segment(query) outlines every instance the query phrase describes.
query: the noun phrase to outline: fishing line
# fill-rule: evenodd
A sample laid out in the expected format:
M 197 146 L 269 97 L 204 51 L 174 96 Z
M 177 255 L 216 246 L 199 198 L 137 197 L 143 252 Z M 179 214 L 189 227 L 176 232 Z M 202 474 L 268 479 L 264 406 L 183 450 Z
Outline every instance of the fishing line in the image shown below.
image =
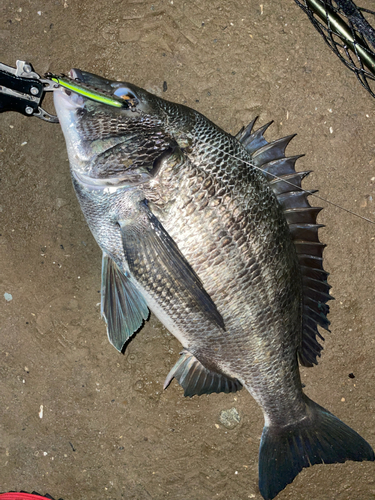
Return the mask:
M 124 107 L 127 105 L 118 96 L 114 96 L 105 91 L 94 88 L 80 81 L 69 78 L 71 77 L 59 76 L 49 73 L 48 76 L 53 81 L 59 85 L 95 101 L 105 104 L 117 107 Z M 304 192 L 314 197 L 346 212 L 352 215 L 375 225 L 375 221 L 361 215 L 326 199 L 310 191 L 296 185 L 286 179 L 266 171 L 250 162 L 229 153 L 221 150 L 218 148 L 213 148 L 217 151 L 222 152 L 230 157 L 253 167 L 261 171 L 261 172 L 292 186 L 296 190 Z
M 292 186 L 296 190 L 302 191 L 314 197 L 346 212 L 354 216 L 364 220 L 370 223 L 375 225 L 375 221 L 361 215 L 326 199 L 316 194 L 312 191 L 310 191 L 298 186 L 291 182 L 283 178 L 269 172 L 267 172 L 262 168 L 255 165 L 254 164 L 220 149 L 219 148 L 215 148 L 217 151 L 222 152 L 233 158 L 259 170 L 264 174 L 272 176 L 272 177 L 288 184 Z

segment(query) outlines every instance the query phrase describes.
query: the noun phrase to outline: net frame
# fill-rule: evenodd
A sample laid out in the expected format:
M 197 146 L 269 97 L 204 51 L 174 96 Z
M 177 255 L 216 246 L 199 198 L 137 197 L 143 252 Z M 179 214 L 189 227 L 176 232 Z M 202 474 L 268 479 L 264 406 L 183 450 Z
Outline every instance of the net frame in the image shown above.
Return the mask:
M 367 17 L 375 24 L 375 11 L 359 7 L 351 0 L 295 0 L 296 4 L 305 12 L 311 22 L 330 48 L 336 55 L 349 69 L 355 73 L 362 86 L 375 98 L 375 30 L 371 25 Z

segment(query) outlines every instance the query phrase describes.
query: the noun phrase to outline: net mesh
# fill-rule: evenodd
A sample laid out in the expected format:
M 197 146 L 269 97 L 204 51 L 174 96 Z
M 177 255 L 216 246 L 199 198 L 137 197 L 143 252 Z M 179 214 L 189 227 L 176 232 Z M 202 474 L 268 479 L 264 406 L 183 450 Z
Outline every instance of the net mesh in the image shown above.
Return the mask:
M 375 98 L 375 30 L 370 23 L 375 24 L 375 11 L 359 7 L 351 0 L 294 0 L 308 16 L 311 22 L 331 49 L 348 68 L 355 73 L 362 86 Z

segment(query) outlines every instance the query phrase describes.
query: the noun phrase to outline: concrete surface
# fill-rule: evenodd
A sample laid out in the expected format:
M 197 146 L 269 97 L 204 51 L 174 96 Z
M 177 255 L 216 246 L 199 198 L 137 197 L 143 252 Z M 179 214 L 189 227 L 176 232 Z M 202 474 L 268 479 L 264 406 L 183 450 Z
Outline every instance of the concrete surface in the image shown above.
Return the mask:
M 245 390 L 236 395 L 214 395 L 184 399 L 182 390 L 174 380 L 166 392 L 162 390 L 163 380 L 178 357 L 181 346 L 153 317 L 121 356 L 109 343 L 99 309 L 101 254 L 86 225 L 72 189 L 63 137 L 59 127 L 13 113 L 0 115 L 0 273 L 0 490 L 34 490 L 67 500 L 260 499 L 257 485 L 258 447 L 263 424 L 262 412 Z M 289 154 L 306 153 L 296 166 L 314 171 L 306 185 L 319 189 L 320 196 L 375 220 L 374 196 L 375 176 L 375 102 L 325 45 L 304 14 L 292 0 L 280 2 L 241 0 L 143 1 L 3 0 L 0 5 L 0 61 L 14 66 L 16 59 L 30 60 L 37 72 L 66 72 L 73 67 L 132 82 L 167 98 L 194 107 L 232 134 L 258 114 L 260 124 L 276 120 L 267 135 L 270 139 L 298 132 L 288 149 Z M 320 214 L 321 238 L 326 244 L 326 264 L 336 301 L 331 302 L 332 333 L 327 335 L 320 366 L 301 370 L 307 394 L 349 424 L 375 446 L 374 226 L 330 205 Z M 347 463 L 306 469 L 279 495 L 278 500 L 364 500 L 375 499 L 374 463 Z M 219 421 L 222 410 L 237 410 L 241 421 L 230 430 Z M 50 98 L 45 106 L 53 112 Z M 327 205 L 319 199 L 314 204 Z

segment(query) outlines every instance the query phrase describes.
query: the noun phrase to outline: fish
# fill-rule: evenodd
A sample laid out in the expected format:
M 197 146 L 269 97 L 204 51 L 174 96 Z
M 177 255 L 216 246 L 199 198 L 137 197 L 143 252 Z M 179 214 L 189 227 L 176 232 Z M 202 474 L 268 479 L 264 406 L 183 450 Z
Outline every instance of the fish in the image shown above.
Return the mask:
M 165 100 L 130 83 L 111 80 L 74 68 L 68 75 L 72 80 L 95 90 L 92 98 L 62 87 L 54 92 L 54 103 L 66 142 L 73 185 L 87 223 L 102 252 L 101 312 L 106 324 L 109 341 L 119 352 L 147 320 L 151 311 L 182 345 L 180 356 L 166 377 L 165 389 L 174 377 L 182 387 L 186 396 L 248 390 L 264 412 L 264 423 L 259 452 L 259 491 L 265 500 L 272 500 L 306 467 L 321 463 L 374 460 L 374 451 L 367 441 L 336 417 L 304 394 L 298 365 L 314 366 L 321 354 L 321 328 L 329 330 L 328 303 L 332 298 L 323 263 L 323 244 L 319 241 L 317 216 L 322 208 L 310 206 L 308 198 L 313 192 L 303 190 L 300 183 L 310 172 L 296 172 L 295 165 L 299 156 L 285 157 L 285 149 L 294 135 L 269 142 L 263 136 L 270 123 L 255 130 L 253 121 L 235 136 L 225 132 L 200 113 L 186 106 Z M 110 96 L 117 102 L 115 107 L 94 99 L 98 94 Z

